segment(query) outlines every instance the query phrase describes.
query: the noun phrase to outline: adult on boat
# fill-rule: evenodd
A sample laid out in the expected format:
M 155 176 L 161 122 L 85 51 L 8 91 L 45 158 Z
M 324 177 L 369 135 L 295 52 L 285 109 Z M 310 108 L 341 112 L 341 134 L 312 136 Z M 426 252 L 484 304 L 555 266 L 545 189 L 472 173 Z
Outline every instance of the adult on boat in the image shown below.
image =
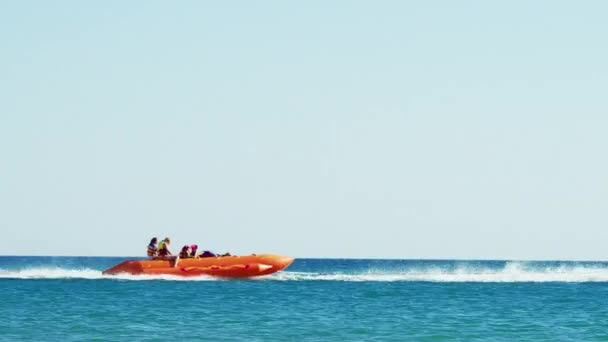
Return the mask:
M 156 257 L 158 253 L 157 242 L 158 241 L 157 237 L 153 237 L 150 242 L 147 248 L 147 256 L 153 259 L 154 258 Z
M 169 248 L 170 242 L 171 242 L 169 237 L 167 237 L 161 241 L 158 245 L 158 257 L 155 259 L 174 260 L 174 262 L 173 267 L 177 267 L 179 260 L 179 255 L 175 256 L 170 252 Z
M 191 258 L 191 246 L 186 245 L 184 246 L 183 246 L 179 255 L 179 257 L 183 259 L 184 258 Z
M 180 257 L 185 258 L 182 254 L 187 255 L 186 257 L 197 258 L 215 257 L 226 256 L 231 256 L 231 254 L 229 253 L 221 254 L 217 254 L 207 250 L 203 251 L 201 254 L 197 254 L 198 249 L 198 245 L 194 244 L 189 246 L 184 246 L 181 253 L 180 252 Z M 189 254 L 185 252 L 187 247 L 189 247 Z
M 169 237 L 167 237 L 164 239 L 159 243 L 158 244 L 158 256 L 162 257 L 171 256 L 172 256 L 172 254 L 168 248 L 171 242 Z
M 194 258 L 197 257 L 197 253 L 198 247 L 196 244 L 194 244 L 190 246 L 190 257 Z
M 206 250 L 202 252 L 198 257 L 202 258 L 211 257 L 219 257 L 232 256 L 232 254 L 228 252 L 223 254 L 217 254 Z

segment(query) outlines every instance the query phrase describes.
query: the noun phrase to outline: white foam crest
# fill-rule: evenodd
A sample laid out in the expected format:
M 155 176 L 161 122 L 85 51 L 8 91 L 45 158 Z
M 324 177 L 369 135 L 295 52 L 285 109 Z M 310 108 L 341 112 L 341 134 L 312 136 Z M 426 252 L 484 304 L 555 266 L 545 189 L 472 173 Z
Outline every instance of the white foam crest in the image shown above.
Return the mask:
M 507 262 L 503 268 L 477 267 L 469 265 L 463 265 L 450 269 L 435 267 L 418 268 L 398 270 L 394 269 L 387 270 L 375 269 L 353 272 L 303 272 L 285 271 L 262 277 L 252 279 L 259 280 L 282 281 L 332 281 L 355 282 L 483 282 L 602 282 L 608 282 L 608 265 L 582 265 L 578 264 L 544 267 L 539 267 L 523 262 Z M 213 281 L 222 279 L 208 276 L 184 277 L 172 275 L 132 275 L 128 274 L 108 275 L 103 275 L 100 270 L 85 268 L 76 269 L 56 267 L 34 267 L 30 268 L 12 270 L 0 269 L 0 279 L 101 279 L 135 281 L 163 280 L 168 281 Z
M 608 267 L 572 266 L 548 267 L 539 269 L 527 268 L 524 264 L 517 262 L 509 262 L 502 268 L 482 268 L 460 267 L 450 270 L 438 268 L 416 269 L 397 271 L 370 270 L 365 272 L 355 273 L 326 273 L 304 272 L 282 272 L 263 278 L 268 280 L 289 281 L 335 281 L 358 282 L 394 282 L 398 281 L 423 282 L 476 282 L 495 283 L 504 282 L 508 283 L 517 282 L 608 282 Z
M 180 281 L 201 281 L 216 280 L 218 279 L 207 276 L 183 277 L 172 275 L 134 275 L 128 274 L 106 275 L 102 274 L 102 271 L 88 268 L 75 269 L 40 267 L 14 270 L 0 269 L 0 279 L 91 279 L 89 280 L 102 279 L 129 280 L 136 281 L 157 280 Z
M 96 279 L 101 278 L 102 275 L 100 271 L 86 268 L 80 269 L 69 269 L 54 267 L 37 267 L 35 268 L 30 268 L 14 270 L 0 270 L 0 278 L 9 279 L 68 279 L 72 278 L 83 279 Z

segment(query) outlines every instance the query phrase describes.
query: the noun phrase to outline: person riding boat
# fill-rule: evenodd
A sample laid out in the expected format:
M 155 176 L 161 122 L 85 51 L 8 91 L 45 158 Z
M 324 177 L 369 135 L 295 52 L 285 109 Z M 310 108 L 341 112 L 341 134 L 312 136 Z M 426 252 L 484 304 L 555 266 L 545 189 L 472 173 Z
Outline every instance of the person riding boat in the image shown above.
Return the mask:
M 193 258 L 197 257 L 197 253 L 198 247 L 196 244 L 194 244 L 190 246 L 190 257 Z
M 217 254 L 210 251 L 203 251 L 199 256 L 200 258 L 213 257 L 221 257 L 232 256 L 232 254 L 228 252 L 223 254 Z
M 170 260 L 174 260 L 173 267 L 177 267 L 180 258 L 179 255 L 175 256 L 173 256 L 173 255 L 168 248 L 171 242 L 169 237 L 167 237 L 161 241 L 158 245 L 158 255 L 157 259 Z
M 159 243 L 158 244 L 158 256 L 162 257 L 171 256 L 172 256 L 172 254 L 168 248 L 170 244 L 170 238 L 167 237 L 164 239 Z
M 181 250 L 180 255 L 179 253 L 180 258 L 190 258 L 191 256 L 191 247 L 187 245 L 185 245 Z
M 218 256 L 216 254 L 209 251 L 202 251 L 204 252 L 199 255 L 200 258 L 214 257 Z
M 157 242 L 158 241 L 157 237 L 153 237 L 150 242 L 147 248 L 147 256 L 151 258 L 155 258 L 156 257 L 158 253 Z

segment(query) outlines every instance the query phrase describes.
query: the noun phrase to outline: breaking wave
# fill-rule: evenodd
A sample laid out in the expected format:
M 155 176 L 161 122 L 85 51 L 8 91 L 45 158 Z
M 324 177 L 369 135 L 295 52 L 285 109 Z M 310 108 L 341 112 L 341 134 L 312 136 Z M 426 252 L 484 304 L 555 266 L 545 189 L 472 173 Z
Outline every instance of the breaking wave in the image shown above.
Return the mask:
M 539 267 L 523 262 L 506 262 L 503 267 L 477 267 L 465 265 L 449 269 L 438 267 L 430 267 L 412 268 L 399 270 L 395 269 L 370 269 L 347 272 L 301 272 L 287 271 L 255 279 L 263 281 L 331 281 L 354 282 L 473 282 L 491 283 L 538 282 L 608 282 L 608 265 L 603 264 L 595 265 L 583 265 L 574 263 L 565 265 Z M 220 279 L 204 276 L 187 278 L 169 275 L 103 275 L 100 270 L 86 268 L 80 269 L 39 267 L 14 270 L 6 270 L 0 269 L 0 279 L 95 279 L 141 281 L 159 280 L 172 281 L 211 281 Z

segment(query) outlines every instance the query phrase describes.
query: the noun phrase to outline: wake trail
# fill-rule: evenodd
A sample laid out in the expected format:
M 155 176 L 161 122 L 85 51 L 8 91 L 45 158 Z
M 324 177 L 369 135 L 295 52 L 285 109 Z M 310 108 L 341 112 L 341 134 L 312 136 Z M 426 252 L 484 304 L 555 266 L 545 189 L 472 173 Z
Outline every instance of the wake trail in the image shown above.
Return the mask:
M 426 282 L 449 283 L 462 282 L 501 283 L 540 282 L 608 282 L 608 267 L 604 265 L 591 266 L 587 265 L 575 265 L 548 267 L 532 267 L 523 262 L 508 262 L 502 267 L 490 268 L 462 266 L 451 269 L 447 269 L 436 267 L 427 267 L 407 269 L 377 269 L 355 270 L 348 272 L 306 272 L 286 271 L 250 280 L 263 281 L 323 281 L 346 282 Z M 151 281 L 157 280 L 172 281 L 216 281 L 221 279 L 207 276 L 189 277 L 182 277 L 170 275 L 131 275 L 127 274 L 105 275 L 99 270 L 86 268 L 34 267 L 14 270 L 0 269 L 0 279 L 77 279 L 100 280 Z
M 106 275 L 102 274 L 102 271 L 88 268 L 73 269 L 69 268 L 59 268 L 38 267 L 15 270 L 4 270 L 0 269 L 0 279 L 65 279 L 110 280 L 124 280 L 135 281 L 158 280 L 181 281 L 197 281 L 214 280 L 216 279 L 206 276 L 188 277 L 188 278 L 171 275 L 134 275 L 128 274 Z

